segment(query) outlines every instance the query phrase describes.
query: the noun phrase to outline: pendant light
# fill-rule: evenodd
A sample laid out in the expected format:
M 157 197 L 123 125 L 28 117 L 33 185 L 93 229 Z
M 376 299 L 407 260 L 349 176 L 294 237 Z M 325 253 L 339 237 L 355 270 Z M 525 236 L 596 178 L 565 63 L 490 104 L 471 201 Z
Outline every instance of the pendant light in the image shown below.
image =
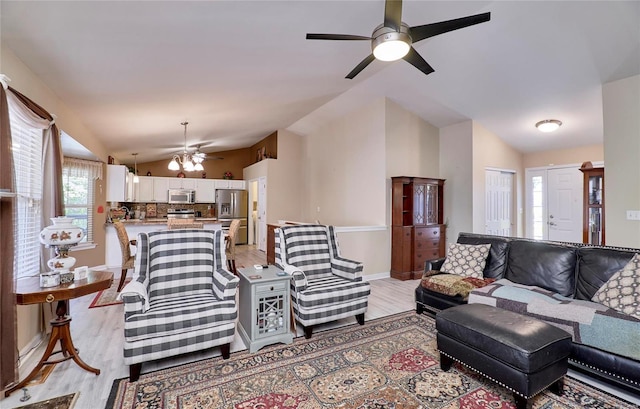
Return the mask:
M 132 153 L 132 154 L 134 157 L 134 174 L 133 183 L 139 183 L 139 179 L 137 169 L 137 157 L 138 153 Z

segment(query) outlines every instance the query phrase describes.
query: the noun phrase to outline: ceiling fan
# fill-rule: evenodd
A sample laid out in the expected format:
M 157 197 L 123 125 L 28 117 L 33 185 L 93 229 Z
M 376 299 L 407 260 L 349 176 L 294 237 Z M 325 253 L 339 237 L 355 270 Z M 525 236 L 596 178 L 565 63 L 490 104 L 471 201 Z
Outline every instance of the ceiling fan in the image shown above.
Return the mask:
M 402 13 L 402 0 L 385 0 L 384 22 L 375 28 L 370 37 L 344 34 L 316 34 L 308 33 L 305 39 L 312 40 L 371 40 L 372 53 L 359 63 L 345 78 L 352 79 L 375 59 L 386 61 L 394 61 L 402 58 L 427 75 L 435 71 L 416 51 L 411 45 L 417 42 L 437 35 L 485 22 L 490 20 L 490 12 L 424 25 L 411 27 L 401 21 Z

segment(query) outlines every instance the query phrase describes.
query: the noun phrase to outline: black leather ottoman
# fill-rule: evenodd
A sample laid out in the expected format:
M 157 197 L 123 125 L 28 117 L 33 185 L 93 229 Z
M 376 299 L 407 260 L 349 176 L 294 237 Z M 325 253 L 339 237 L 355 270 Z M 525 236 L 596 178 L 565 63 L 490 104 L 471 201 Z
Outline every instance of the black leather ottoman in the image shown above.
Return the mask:
M 528 408 L 529 399 L 550 386 L 555 393 L 561 394 L 563 386 L 563 378 L 567 371 L 568 359 L 571 348 L 571 336 L 563 330 L 539 320 L 506 310 L 482 304 L 466 304 L 444 310 L 436 314 L 437 346 L 440 353 L 442 371 L 447 371 L 455 360 L 514 392 L 514 396 L 517 408 Z

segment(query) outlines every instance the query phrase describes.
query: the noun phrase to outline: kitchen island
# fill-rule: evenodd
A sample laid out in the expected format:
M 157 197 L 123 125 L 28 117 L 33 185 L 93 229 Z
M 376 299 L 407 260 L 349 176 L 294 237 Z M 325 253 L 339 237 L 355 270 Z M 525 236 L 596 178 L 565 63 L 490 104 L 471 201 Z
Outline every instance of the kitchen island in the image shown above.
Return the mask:
M 109 268 L 120 268 L 122 264 L 122 255 L 116 231 L 112 223 L 105 223 L 105 265 Z M 167 229 L 167 218 L 149 218 L 145 219 L 134 219 L 121 221 L 125 226 L 130 240 L 136 240 L 138 233 L 158 231 Z M 204 223 L 204 230 L 221 230 L 222 224 L 218 222 L 216 218 L 209 218 L 203 217 L 194 219 L 195 221 Z

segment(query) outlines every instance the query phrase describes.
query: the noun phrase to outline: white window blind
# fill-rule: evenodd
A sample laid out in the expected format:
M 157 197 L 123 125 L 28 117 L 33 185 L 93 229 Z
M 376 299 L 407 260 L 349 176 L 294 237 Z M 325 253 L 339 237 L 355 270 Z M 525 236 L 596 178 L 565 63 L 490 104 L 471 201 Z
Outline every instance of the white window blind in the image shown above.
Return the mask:
M 94 201 L 94 180 L 102 177 L 102 163 L 70 158 L 65 157 L 63 165 L 63 182 L 65 215 L 74 219 L 74 223 L 85 230 L 85 237 L 82 242 L 93 242 L 93 223 Z
M 15 190 L 17 194 L 16 201 L 16 208 L 14 224 L 15 228 L 15 248 L 14 273 L 15 277 L 21 277 L 40 274 L 40 255 L 41 245 L 39 241 L 39 234 L 41 228 L 42 172 L 41 168 L 43 131 L 37 128 L 29 127 L 10 111 L 10 121 L 12 140 L 12 152 L 14 161 L 16 182 Z

